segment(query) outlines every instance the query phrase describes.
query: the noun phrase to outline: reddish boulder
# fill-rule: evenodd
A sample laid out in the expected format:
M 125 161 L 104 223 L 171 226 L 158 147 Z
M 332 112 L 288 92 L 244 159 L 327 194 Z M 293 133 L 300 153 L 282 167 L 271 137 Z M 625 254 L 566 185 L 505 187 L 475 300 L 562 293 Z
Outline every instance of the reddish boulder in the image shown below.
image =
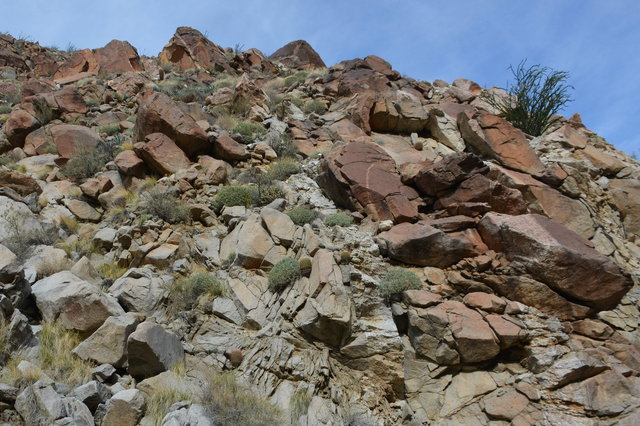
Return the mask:
M 76 113 L 83 114 L 87 112 L 88 108 L 84 100 L 79 92 L 76 88 L 69 86 L 58 91 L 54 91 L 41 94 L 40 96 L 46 100 L 50 107 L 60 113 Z M 29 106 L 24 106 L 26 110 Z
M 626 233 L 631 236 L 635 235 L 640 237 L 640 180 L 628 179 L 612 179 L 610 182 L 609 191 L 612 203 L 621 214 L 623 222 L 623 226 Z
M 117 92 L 124 95 L 131 96 L 135 95 L 143 89 L 146 85 L 152 83 L 149 79 L 141 74 L 136 72 L 127 72 L 108 82 L 108 86 Z
M 421 97 L 409 92 L 401 91 L 390 91 L 378 97 L 370 113 L 369 122 L 372 131 L 387 133 L 403 133 L 422 132 L 427 125 L 429 118 L 429 112 L 422 106 Z
M 478 173 L 485 173 L 488 169 L 480 158 L 471 153 L 456 153 L 444 157 L 441 161 L 428 165 L 420 170 L 412 180 L 414 184 L 421 193 L 431 196 L 439 196 L 443 195 L 452 187 Z
M 346 208 L 364 211 L 374 220 L 392 220 L 397 223 L 415 221 L 418 217 L 417 204 L 411 201 L 417 198 L 417 193 L 411 188 L 403 185 L 392 158 L 376 145 L 362 142 L 353 142 L 328 152 L 322 164 L 323 170 L 318 179 L 320 185 L 336 203 Z
M 19 109 L 15 109 L 10 114 L 4 126 L 4 132 L 10 144 L 14 147 L 22 148 L 24 145 L 26 136 L 41 125 L 37 119 L 31 114 L 26 111 Z
M 77 153 L 86 152 L 96 149 L 102 142 L 99 136 L 91 129 L 80 125 L 59 124 L 57 125 L 48 125 L 29 134 L 25 141 L 24 149 L 27 154 L 32 155 L 40 155 L 46 153 L 49 148 L 54 148 L 61 158 L 68 159 Z
M 113 40 L 105 46 L 94 50 L 86 49 L 75 52 L 66 62 L 59 67 L 53 78 L 58 81 L 78 74 L 87 72 L 95 74 L 104 73 L 113 73 L 137 71 L 143 70 L 137 50 L 126 41 Z
M 231 167 L 228 163 L 205 155 L 198 157 L 198 162 L 202 167 L 203 173 L 198 175 L 196 182 L 196 186 L 201 186 L 205 184 L 214 185 L 222 184 L 226 181 L 228 172 Z
M 115 157 L 114 161 L 120 173 L 126 176 L 134 176 L 139 178 L 144 176 L 145 168 L 144 161 L 139 158 L 134 151 L 130 150 L 126 150 L 121 152 Z
M 325 64 L 317 52 L 313 49 L 309 43 L 303 40 L 297 40 L 289 43 L 279 49 L 268 58 L 269 60 L 279 62 L 290 68 L 305 70 L 320 68 L 326 68 Z
M 482 248 L 478 247 L 472 232 L 467 233 L 463 232 L 448 234 L 429 225 L 425 222 L 419 222 L 414 224 L 406 223 L 399 224 L 384 232 L 380 233 L 378 237 L 381 244 L 385 247 L 390 258 L 409 264 L 423 266 L 446 267 L 456 263 L 464 258 L 475 256 L 482 253 Z
M 208 152 L 212 147 L 208 140 L 207 135 L 191 116 L 187 114 L 181 109 L 180 104 L 163 93 L 148 91 L 140 96 L 135 129 L 135 140 L 143 140 L 148 135 L 154 133 L 163 133 L 171 139 L 189 156 Z
M 614 308 L 631 287 L 631 282 L 614 262 L 607 257 L 594 250 L 588 241 L 562 225 L 543 216 L 532 214 L 516 216 L 511 216 L 495 213 L 488 213 L 480 222 L 478 228 L 486 244 L 493 250 L 504 252 L 509 259 L 520 264 L 536 279 L 541 281 L 560 294 L 569 299 L 598 310 L 606 310 Z
M 213 152 L 216 157 L 220 159 L 229 161 L 242 160 L 249 158 L 250 154 L 246 149 L 244 145 L 240 144 L 230 137 L 226 135 L 219 135 L 216 139 Z
M 168 137 L 161 133 L 154 133 L 146 136 L 144 143 L 135 143 L 134 148 L 135 154 L 144 160 L 147 166 L 156 173 L 163 175 L 168 175 L 189 167 L 190 163 L 184 152 Z
M 458 124 L 463 138 L 468 146 L 484 156 L 495 159 L 504 166 L 530 174 L 539 174 L 544 172 L 545 167 L 529 144 L 524 133 L 502 118 L 483 111 L 478 111 L 470 117 L 464 112 L 458 114 Z
M 176 66 L 179 70 L 196 69 L 211 69 L 217 71 L 233 71 L 223 49 L 209 40 L 197 30 L 189 27 L 179 27 L 172 38 L 163 49 L 159 56 L 159 60 L 161 64 L 171 64 Z
M 41 194 L 42 190 L 35 180 L 28 175 L 9 169 L 0 169 L 0 188 L 9 188 L 15 191 L 22 196 L 26 196 L 32 193 Z

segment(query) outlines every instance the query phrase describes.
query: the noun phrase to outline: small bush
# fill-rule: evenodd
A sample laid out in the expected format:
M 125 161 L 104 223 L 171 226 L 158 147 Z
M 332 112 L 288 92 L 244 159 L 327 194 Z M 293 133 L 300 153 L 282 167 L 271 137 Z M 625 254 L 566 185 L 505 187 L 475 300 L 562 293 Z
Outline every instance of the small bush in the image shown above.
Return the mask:
M 291 161 L 285 161 L 281 160 L 273 163 L 269 166 L 268 174 L 271 179 L 275 180 L 284 181 L 290 176 L 299 172 L 300 168 L 299 164 Z
M 400 293 L 406 290 L 423 288 L 420 278 L 414 273 L 410 271 L 401 269 L 393 269 L 388 272 L 379 284 L 379 290 L 382 297 L 387 298 Z
M 338 226 L 345 227 L 350 226 L 353 222 L 353 217 L 349 214 L 342 212 L 332 214 L 325 217 L 324 222 L 326 226 Z
M 55 118 L 55 114 L 48 102 L 42 97 L 38 97 L 33 101 L 33 105 L 35 113 L 35 117 L 43 127 L 44 126 Z
M 164 417 L 168 414 L 168 410 L 171 405 L 177 402 L 184 401 L 190 401 L 194 399 L 193 395 L 185 392 L 181 392 L 173 389 L 160 387 L 154 389 L 147 399 L 147 403 L 145 415 L 151 418 L 151 425 L 156 426 L 160 426 Z
M 0 105 L 0 114 L 7 114 L 11 113 L 12 109 L 12 107 L 8 105 Z
M 231 206 L 243 206 L 247 207 L 251 206 L 253 199 L 253 193 L 250 187 L 231 185 L 233 186 L 224 186 L 220 188 L 215 198 L 214 203 L 216 207 Z
M 70 330 L 66 330 L 62 324 L 58 322 L 43 322 L 42 329 L 39 335 L 40 345 L 38 356 L 42 369 L 53 379 L 67 384 L 71 386 L 77 386 L 89 380 L 93 367 L 90 362 L 84 361 L 77 357 L 71 352 L 82 340 L 78 334 Z
M 261 125 L 256 123 L 246 121 L 242 121 L 235 126 L 231 131 L 238 134 L 243 138 L 243 140 L 248 143 L 252 143 L 259 139 L 263 138 L 267 132 L 265 128 Z
M 17 256 L 17 259 L 26 260 L 36 246 L 41 245 L 51 245 L 57 240 L 57 236 L 55 230 L 31 229 L 25 230 L 20 224 L 22 219 L 16 215 L 7 215 L 5 218 L 7 225 L 8 235 L 2 243 L 6 247 Z
M 275 291 L 280 291 L 297 280 L 300 276 L 300 267 L 297 260 L 289 257 L 287 257 L 276 264 L 268 274 L 268 282 L 269 288 Z
M 571 101 L 569 90 L 574 88 L 566 83 L 569 77 L 568 73 L 564 71 L 558 71 L 536 65 L 526 67 L 526 60 L 520 63 L 514 70 L 513 66 L 508 67 L 515 79 L 514 85 L 507 87 L 508 97 L 497 97 L 491 94 L 485 93 L 483 98 L 500 112 L 498 113 L 516 127 L 533 136 L 540 136 L 558 120 L 551 117 L 558 113 Z
M 202 400 L 209 415 L 217 426 L 233 426 L 237 425 L 250 426 L 268 426 L 284 424 L 280 410 L 266 399 L 252 392 L 238 384 L 232 371 L 215 376 L 210 376 Z
M 102 148 L 89 151 L 74 153 L 63 167 L 62 171 L 64 175 L 72 179 L 84 179 L 93 176 L 102 169 L 109 160 L 106 153 Z
M 101 126 L 99 128 L 99 133 L 102 134 L 106 134 L 107 136 L 111 136 L 115 134 L 120 132 L 120 128 L 119 124 L 111 124 L 107 125 Z
M 325 104 L 322 102 L 314 100 L 312 100 L 307 102 L 304 106 L 304 107 L 303 111 L 308 114 L 313 113 L 320 115 L 322 115 L 326 112 L 327 108 Z
M 96 271 L 99 273 L 102 278 L 114 281 L 122 276 L 127 272 L 127 268 L 119 266 L 115 263 L 106 263 L 100 265 L 96 267 Z
M 296 154 L 298 154 L 298 149 L 293 143 L 288 136 L 282 136 L 281 138 L 271 141 L 271 146 L 278 156 L 280 158 L 295 158 Z
M 226 269 L 227 269 L 233 265 L 237 257 L 237 255 L 234 251 L 227 256 L 227 258 L 222 261 L 222 267 Z
M 298 390 L 291 396 L 290 405 L 290 416 L 291 424 L 294 425 L 298 423 L 298 419 L 308 413 L 308 408 L 312 399 L 312 395 L 308 391 L 304 390 Z
M 315 211 L 310 209 L 306 207 L 296 207 L 286 213 L 292 220 L 296 225 L 301 226 L 312 221 L 316 218 L 317 214 Z
M 266 205 L 279 198 L 284 198 L 286 195 L 285 191 L 278 186 L 274 184 L 269 184 L 265 185 L 260 185 L 253 189 L 253 204 L 260 206 Z
M 9 325 L 2 314 L 0 314 L 0 366 L 4 364 L 6 359 L 9 355 L 8 349 L 9 331 Z
M 199 272 L 191 275 L 189 278 L 179 279 L 173 282 L 169 287 L 168 299 L 170 311 L 179 312 L 192 309 L 201 296 L 205 296 L 211 299 L 224 294 L 224 286 L 212 275 L 205 272 Z
M 190 217 L 189 207 L 177 198 L 174 192 L 170 190 L 162 188 L 154 188 L 142 195 L 143 199 L 143 208 L 146 213 L 159 218 L 171 224 L 188 221 Z
M 309 73 L 304 71 L 300 71 L 290 76 L 284 79 L 284 85 L 289 88 L 294 85 L 303 83 L 305 81 L 306 77 Z

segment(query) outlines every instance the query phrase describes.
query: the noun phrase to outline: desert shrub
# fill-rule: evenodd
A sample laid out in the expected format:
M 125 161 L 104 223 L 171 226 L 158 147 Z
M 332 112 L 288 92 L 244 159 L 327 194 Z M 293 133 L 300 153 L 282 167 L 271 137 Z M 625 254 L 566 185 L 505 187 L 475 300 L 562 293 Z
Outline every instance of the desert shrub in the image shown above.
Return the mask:
M 347 213 L 341 212 L 337 212 L 339 213 L 332 214 L 325 217 L 324 222 L 326 226 L 338 226 L 345 227 L 350 226 L 353 222 L 353 217 Z
M 7 321 L 4 316 L 5 315 L 0 314 L 0 366 L 5 364 L 5 360 L 9 354 L 7 350 L 8 349 L 9 331 L 9 325 Z
M 285 86 L 289 88 L 293 86 L 294 85 L 299 84 L 304 82 L 308 74 L 309 73 L 304 71 L 300 71 L 298 72 L 285 78 L 284 83 Z
M 226 269 L 230 268 L 234 263 L 237 257 L 237 253 L 233 252 L 229 254 L 226 259 L 222 260 L 222 267 Z
M 220 208 L 224 206 L 243 206 L 247 207 L 251 206 L 253 199 L 253 193 L 250 187 L 232 185 L 230 186 L 225 186 L 221 187 L 216 195 L 214 203 L 215 207 Z
M 566 83 L 570 75 L 564 71 L 559 71 L 537 65 L 526 67 L 526 60 L 520 63 L 515 69 L 511 65 L 509 69 L 515 78 L 515 83 L 506 88 L 508 95 L 501 97 L 488 93 L 484 93 L 484 99 L 499 111 L 499 114 L 516 127 L 533 136 L 539 136 L 559 119 L 551 117 L 562 110 L 572 100 L 568 92 L 574 87 Z
M 312 258 L 308 257 L 303 257 L 299 259 L 299 266 L 301 270 L 310 270 L 312 267 Z
M 273 150 L 275 151 L 279 158 L 294 158 L 298 152 L 298 149 L 288 136 L 284 135 L 277 139 L 271 140 L 270 144 Z
M 295 425 L 300 417 L 307 414 L 308 410 L 312 397 L 312 396 L 308 391 L 304 390 L 298 390 L 291 396 L 290 405 L 290 416 L 291 424 Z
M 300 167 L 298 163 L 290 161 L 282 160 L 273 163 L 269 166 L 268 173 L 269 177 L 274 180 L 284 181 L 290 176 L 300 171 Z
M 99 133 L 102 134 L 106 134 L 107 136 L 111 136 L 119 132 L 120 132 L 120 128 L 119 124 L 107 124 L 109 125 L 104 125 L 99 127 Z
M 423 288 L 420 278 L 416 274 L 411 271 L 400 269 L 391 269 L 379 283 L 379 290 L 382 297 L 387 298 L 400 293 L 406 290 Z
M 10 105 L 0 105 L 0 114 L 7 114 L 11 113 L 12 109 Z
M 192 308 L 201 296 L 205 296 L 211 299 L 224 294 L 224 286 L 212 275 L 205 272 L 197 272 L 186 278 L 175 280 L 168 288 L 168 301 L 170 310 L 177 312 L 185 311 Z
M 110 161 L 109 156 L 101 144 L 97 149 L 86 151 L 81 151 L 74 153 L 63 167 L 62 171 L 64 175 L 72 179 L 84 179 L 93 176 L 103 168 L 108 161 Z
M 326 112 L 327 108 L 325 104 L 319 101 L 313 100 L 309 100 L 304 106 L 303 111 L 308 114 L 313 113 L 320 115 L 324 114 Z
M 227 372 L 214 376 L 210 376 L 201 402 L 207 409 L 208 414 L 217 426 L 233 426 L 237 425 L 250 426 L 268 426 L 284 424 L 280 410 L 266 399 L 254 393 L 237 383 L 235 376 L 232 372 Z
M 275 291 L 280 291 L 297 280 L 300 276 L 300 267 L 297 260 L 289 257 L 287 257 L 278 262 L 271 270 L 268 274 L 268 282 L 269 288 Z
M 26 260 L 36 246 L 41 245 L 51 245 L 57 240 L 56 229 L 24 229 L 21 225 L 22 219 L 16 215 L 7 215 L 5 218 L 7 225 L 8 235 L 5 239 L 2 244 L 17 256 L 18 259 Z
M 96 270 L 102 278 L 114 281 L 122 276 L 127 272 L 127 268 L 120 266 L 115 263 L 104 263 L 96 267 Z
M 312 221 L 317 217 L 317 213 L 313 210 L 306 207 L 297 207 L 292 209 L 286 213 L 292 220 L 296 225 L 301 226 Z
M 279 198 L 283 198 L 287 195 L 284 190 L 275 184 L 267 184 L 263 185 L 260 185 L 254 188 L 253 189 L 253 202 L 255 205 L 262 206 L 270 203 L 275 200 Z
M 33 101 L 33 105 L 35 113 L 35 117 L 39 122 L 43 126 L 51 121 L 55 118 L 55 114 L 48 102 L 42 97 L 38 97 Z
M 172 224 L 189 221 L 190 217 L 189 207 L 180 201 L 172 190 L 157 187 L 150 190 L 142 195 L 144 212 Z
M 71 352 L 82 340 L 78 334 L 70 330 L 65 329 L 61 323 L 57 322 L 43 322 L 42 329 L 39 335 L 40 345 L 38 356 L 41 368 L 53 379 L 67 384 L 72 386 L 76 386 L 89 380 L 93 366 L 88 362 L 77 357 Z
M 168 414 L 170 406 L 177 402 L 184 401 L 190 401 L 194 399 L 193 395 L 189 393 L 180 391 L 174 389 L 158 387 L 153 389 L 146 402 L 145 416 L 150 418 L 151 422 L 150 423 L 151 426 L 161 426 L 163 418 Z
M 239 134 L 245 142 L 250 143 L 262 138 L 266 135 L 266 129 L 260 124 L 247 121 L 242 121 L 235 126 L 232 130 L 232 132 Z

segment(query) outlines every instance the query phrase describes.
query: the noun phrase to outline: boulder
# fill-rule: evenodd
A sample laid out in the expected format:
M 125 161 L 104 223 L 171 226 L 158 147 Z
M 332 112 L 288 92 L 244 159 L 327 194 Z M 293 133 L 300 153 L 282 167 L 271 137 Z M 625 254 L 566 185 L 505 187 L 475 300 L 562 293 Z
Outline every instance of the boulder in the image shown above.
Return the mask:
M 213 150 L 213 153 L 217 158 L 228 161 L 234 161 L 247 159 L 250 155 L 245 147 L 227 135 L 221 135 L 216 138 Z
M 333 257 L 333 253 L 324 249 L 320 249 L 313 258 L 311 274 L 308 281 L 308 285 L 305 291 L 307 298 L 306 302 L 296 315 L 294 319 L 294 324 L 308 334 L 328 344 L 335 346 L 341 346 L 349 338 L 355 317 L 355 308 L 349 292 L 342 282 L 342 274 Z
M 130 334 L 134 332 L 137 326 L 142 320 L 142 316 L 134 313 L 127 313 L 122 315 L 110 317 L 90 336 L 73 349 L 74 354 L 84 360 L 90 360 L 99 364 L 110 364 L 117 368 L 124 368 L 127 358 L 127 340 Z
M 81 426 L 94 426 L 94 420 L 89 408 L 77 398 L 59 395 L 51 384 L 49 384 L 45 381 L 39 381 L 28 387 L 18 395 L 15 404 L 15 408 L 27 425 L 47 425 L 54 424 L 58 425 L 69 424 Z
M 62 271 L 40 280 L 32 286 L 32 292 L 35 298 L 36 304 L 44 319 L 48 321 L 60 320 L 66 328 L 76 330 L 83 333 L 91 333 L 100 327 L 109 316 L 124 314 L 124 311 L 113 296 L 103 292 L 95 286 L 77 277 L 68 271 Z
M 611 202 L 615 207 L 621 213 L 624 229 L 627 234 L 631 236 L 636 235 L 640 235 L 640 180 L 628 179 L 611 179 L 609 185 L 609 193 L 611 198 Z
M 544 172 L 545 167 L 529 144 L 524 133 L 502 118 L 483 111 L 479 111 L 470 116 L 463 112 L 457 115 L 458 124 L 462 135 L 467 145 L 482 155 L 494 159 L 504 166 L 530 174 L 539 174 Z
M 65 198 L 63 201 L 64 206 L 72 212 L 76 217 L 82 221 L 99 222 L 101 218 L 101 214 L 93 207 L 89 204 L 83 201 L 75 199 L 69 199 Z
M 439 196 L 443 195 L 451 188 L 463 181 L 479 173 L 486 173 L 489 169 L 480 158 L 473 154 L 469 153 L 458 153 L 448 155 L 438 162 L 424 165 L 412 180 L 417 189 L 422 193 L 431 196 Z
M 502 252 L 511 260 L 523 265 L 534 278 L 543 282 L 555 291 L 567 298 L 598 310 L 606 310 L 614 308 L 631 287 L 631 282 L 613 261 L 594 250 L 589 242 L 564 226 L 543 216 L 531 214 L 516 216 L 511 216 L 494 213 L 488 213 L 481 221 L 478 228 L 483 239 L 489 248 Z
M 176 144 L 171 138 L 162 133 L 153 133 L 146 136 L 144 142 L 139 142 L 134 145 L 134 150 L 137 157 L 142 158 L 146 164 L 152 171 L 161 175 L 169 175 L 175 173 L 180 170 L 188 168 L 191 163 L 185 154 Z
M 184 351 L 179 338 L 174 334 L 163 329 L 163 327 L 155 323 L 146 321 L 138 325 L 136 329 L 127 339 L 127 357 L 129 374 L 137 378 L 145 378 L 154 376 L 169 369 L 175 364 L 182 361 L 184 357 Z
M 531 186 L 527 188 L 535 199 L 534 204 L 529 207 L 532 212 L 543 214 L 585 238 L 589 239 L 595 235 L 595 224 L 588 209 L 582 201 L 567 197 L 558 191 L 552 188 L 544 186 Z
M 203 155 L 198 157 L 198 162 L 202 167 L 203 173 L 198 176 L 195 185 L 197 186 L 201 186 L 205 184 L 214 185 L 218 185 L 226 182 L 228 171 L 232 168 L 229 164 L 221 160 L 215 159 L 209 156 Z
M 20 234 L 30 232 L 44 232 L 41 224 L 33 213 L 29 209 L 26 204 L 14 200 L 4 196 L 0 196 L 0 244 L 8 238 Z
M 372 131 L 387 133 L 403 133 L 422 132 L 427 125 L 429 117 L 429 113 L 422 105 L 420 97 L 413 93 L 399 90 L 387 92 L 379 96 L 370 113 L 369 122 Z
M 143 160 L 138 157 L 134 151 L 130 150 L 126 150 L 121 152 L 115 157 L 114 161 L 120 173 L 125 176 L 132 176 L 140 178 L 144 177 L 145 171 L 145 164 Z M 150 153 L 150 157 L 154 157 Z M 147 148 L 146 143 L 144 148 Z
M 326 68 L 325 64 L 317 52 L 313 49 L 309 43 L 303 40 L 297 40 L 288 43 L 273 53 L 268 59 L 272 61 L 279 62 L 290 68 L 301 70 L 309 70 L 319 68 Z
M 274 265 L 286 255 L 286 251 L 283 246 L 276 245 L 270 235 L 262 226 L 262 218 L 257 214 L 252 214 L 243 222 L 237 225 L 222 241 L 220 251 L 220 259 L 227 259 L 231 254 L 235 253 L 236 257 L 235 264 L 248 269 L 269 267 Z
M 33 115 L 28 112 L 21 109 L 14 109 L 9 115 L 3 129 L 8 141 L 12 147 L 16 147 L 23 148 L 27 135 L 42 125 Z
M 483 249 L 475 244 L 474 239 L 468 238 L 474 232 L 454 234 L 448 234 L 431 226 L 426 222 L 422 221 L 414 224 L 404 223 L 396 225 L 388 231 L 380 233 L 378 237 L 387 250 L 387 255 L 392 259 L 409 264 L 423 266 L 446 267 L 456 263 L 464 258 L 479 255 Z
M 129 96 L 133 96 L 140 92 L 145 87 L 152 82 L 142 74 L 135 72 L 126 72 L 114 79 L 107 82 L 108 86 L 117 92 Z
M 95 380 L 94 380 L 80 386 L 73 390 L 72 395 L 88 407 L 91 412 L 95 412 L 99 405 L 107 401 L 112 395 L 111 390 L 105 385 Z
M 189 156 L 210 151 L 212 147 L 208 140 L 207 135 L 191 116 L 184 112 L 179 103 L 173 100 L 166 94 L 153 91 L 148 91 L 139 95 L 139 104 L 135 130 L 135 140 L 142 141 L 148 135 L 155 133 L 162 133 L 169 137 L 183 151 Z
M 105 425 L 130 426 L 134 426 L 138 424 L 144 413 L 146 405 L 144 394 L 140 391 L 136 389 L 126 389 L 116 393 L 96 412 L 96 417 L 101 418 L 100 424 Z
M 465 148 L 465 144 L 460 133 L 455 119 L 447 114 L 441 109 L 434 105 L 429 111 L 429 116 L 426 124 L 426 128 L 434 139 L 440 143 L 452 149 L 457 152 L 462 152 Z
M 54 80 L 61 80 L 85 72 L 96 74 L 102 73 L 107 74 L 123 72 L 141 71 L 143 70 L 137 50 L 126 41 L 113 40 L 103 47 L 92 50 L 86 49 L 75 52 L 65 63 L 61 65 L 53 76 Z
M 179 245 L 167 243 L 164 243 L 150 251 L 144 258 L 144 263 L 153 265 L 159 268 L 165 268 L 172 264 L 175 257 L 178 251 Z
M 15 191 L 19 194 L 24 197 L 33 193 L 39 194 L 42 193 L 42 189 L 33 178 L 25 174 L 9 169 L 0 169 L 0 188 L 9 188 Z
M 289 247 L 293 242 L 296 229 L 295 225 L 289 216 L 275 209 L 265 207 L 261 210 L 260 215 L 267 229 L 275 243 L 282 246 Z
M 109 293 L 116 297 L 121 304 L 128 310 L 146 314 L 150 314 L 157 307 L 165 293 L 165 288 L 171 281 L 171 277 L 167 276 L 160 276 L 151 268 L 147 266 L 142 268 L 133 268 L 129 270 L 121 277 L 114 282 L 109 289 Z
M 26 139 L 24 148 L 28 155 L 38 155 L 46 153 L 51 148 L 55 149 L 59 156 L 66 159 L 70 158 L 75 154 L 90 152 L 96 149 L 103 142 L 100 138 L 94 131 L 87 127 L 78 125 L 62 124 L 56 124 L 52 125 L 48 125 L 29 134 Z
M 499 420 L 510 421 L 520 414 L 529 404 L 528 398 L 514 389 L 509 389 L 505 390 L 501 390 L 493 393 L 484 399 L 484 409 L 490 418 Z
M 360 210 L 366 213 L 374 220 L 392 220 L 397 223 L 414 221 L 418 218 L 417 204 L 411 200 L 417 199 L 417 193 L 411 188 L 403 184 L 397 171 L 393 159 L 380 148 L 375 145 L 361 142 L 352 142 L 327 153 L 322 165 L 322 172 L 318 178 L 318 183 L 336 204 L 352 210 Z
M 160 63 L 174 65 L 178 70 L 197 69 L 202 69 L 216 71 L 231 71 L 233 70 L 226 56 L 224 49 L 213 43 L 205 37 L 198 31 L 189 27 L 178 27 L 174 35 L 163 49 L 159 56 Z

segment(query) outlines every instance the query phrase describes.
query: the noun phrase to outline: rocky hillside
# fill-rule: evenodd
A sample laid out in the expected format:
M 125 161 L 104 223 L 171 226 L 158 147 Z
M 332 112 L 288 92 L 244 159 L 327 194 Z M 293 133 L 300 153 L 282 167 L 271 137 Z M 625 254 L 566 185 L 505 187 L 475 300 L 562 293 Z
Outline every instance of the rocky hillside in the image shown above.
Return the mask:
M 640 425 L 640 164 L 585 127 L 578 115 L 561 119 L 541 137 L 530 137 L 503 120 L 481 94 L 505 95 L 499 88 L 486 89 L 469 80 L 422 82 L 404 77 L 375 55 L 342 62 L 329 68 L 307 42 L 294 40 L 268 57 L 258 50 L 223 49 L 192 28 L 180 27 L 157 57 L 141 57 L 130 43 L 115 40 L 100 48 L 66 53 L 0 34 L 0 424 L 55 425 L 463 425 Z

